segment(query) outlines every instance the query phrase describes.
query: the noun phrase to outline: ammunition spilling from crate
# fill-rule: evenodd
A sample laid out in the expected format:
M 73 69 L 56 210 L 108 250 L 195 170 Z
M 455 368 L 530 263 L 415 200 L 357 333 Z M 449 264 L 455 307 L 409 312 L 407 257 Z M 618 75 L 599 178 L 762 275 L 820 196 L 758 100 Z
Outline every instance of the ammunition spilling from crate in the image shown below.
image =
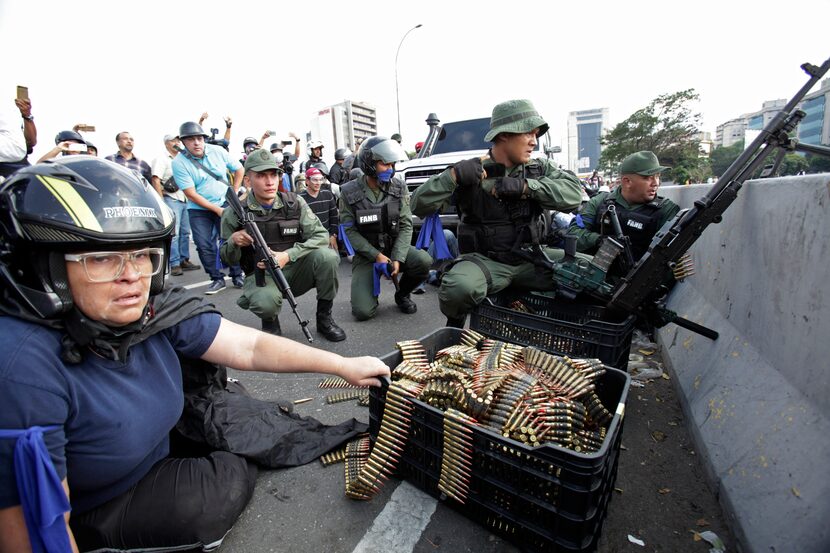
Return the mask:
M 411 400 L 416 399 L 443 411 L 443 444 L 439 490 L 463 504 L 467 500 L 474 468 L 486 467 L 486 456 L 478 461 L 474 459 L 473 439 L 475 426 L 487 427 L 516 442 L 517 448 L 504 448 L 522 458 L 518 443 L 532 448 L 552 444 L 581 452 L 597 451 L 602 448 L 613 415 L 603 404 L 595 392 L 595 383 L 605 372 L 605 366 L 597 359 L 575 359 L 553 355 L 532 347 L 524 347 L 488 338 L 472 330 L 463 330 L 458 345 L 450 346 L 436 353 L 433 362 L 429 361 L 424 346 L 414 339 L 396 344 L 404 360 L 392 370 L 392 381 L 387 390 L 378 433 L 370 452 L 365 442 L 361 442 L 350 458 L 348 447 L 346 454 L 346 495 L 358 499 L 369 499 L 379 492 L 383 484 L 394 472 L 406 448 L 414 407 Z M 539 491 L 549 497 L 557 491 Z M 560 470 L 551 465 L 551 472 Z
M 327 403 L 331 404 L 353 400 L 360 400 L 365 397 L 368 402 L 369 393 L 369 389 L 360 389 L 356 390 L 351 390 L 330 395 L 325 398 Z

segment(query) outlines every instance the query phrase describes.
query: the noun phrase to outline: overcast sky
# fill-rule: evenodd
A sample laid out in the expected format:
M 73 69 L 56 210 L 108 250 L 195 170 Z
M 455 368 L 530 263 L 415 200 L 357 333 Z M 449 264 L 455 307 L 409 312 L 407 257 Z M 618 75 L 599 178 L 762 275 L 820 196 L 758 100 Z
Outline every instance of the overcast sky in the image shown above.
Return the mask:
M 614 125 L 661 94 L 696 88 L 705 132 L 740 114 L 759 109 L 764 100 L 790 97 L 807 80 L 799 65 L 807 61 L 818 65 L 830 56 L 827 0 L 733 2 L 702 0 L 692 2 L 612 1 L 453 2 L 445 0 L 391 1 L 239 2 L 148 0 L 137 2 L 0 0 L 0 49 L 3 59 L 0 81 L 0 108 L 14 110 L 15 85 L 28 85 L 39 134 L 34 160 L 52 147 L 54 134 L 77 123 L 96 124 L 97 132 L 87 135 L 105 156 L 116 151 L 114 135 L 121 130 L 130 131 L 136 140 L 135 153 L 148 161 L 162 152 L 162 135 L 175 132 L 182 121 L 197 119 L 204 110 L 211 115 L 204 126 L 224 128 L 222 115 L 234 117 L 231 153 L 240 154 L 242 138 L 273 128 L 281 139 L 291 130 L 303 136 L 318 109 L 348 99 L 370 103 L 377 108 L 379 132 L 388 136 L 396 131 L 395 54 L 403 35 L 418 23 L 424 25 L 408 34 L 398 57 L 401 128 L 407 150 L 426 135 L 426 115 L 434 111 L 442 121 L 489 116 L 494 103 L 513 98 L 530 98 L 551 126 L 552 141 L 566 149 L 566 122 L 569 111 L 607 107 Z

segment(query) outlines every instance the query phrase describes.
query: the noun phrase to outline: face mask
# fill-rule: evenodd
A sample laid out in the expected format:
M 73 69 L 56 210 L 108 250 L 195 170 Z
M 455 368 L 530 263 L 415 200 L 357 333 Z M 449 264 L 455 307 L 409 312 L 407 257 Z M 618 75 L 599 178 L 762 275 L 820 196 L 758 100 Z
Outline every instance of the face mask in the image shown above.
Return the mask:
M 276 162 L 278 164 L 282 163 L 284 159 L 283 153 L 281 152 L 276 152 L 273 154 Z
M 377 174 L 377 176 L 378 180 L 385 183 L 390 181 L 395 171 L 391 168 Z

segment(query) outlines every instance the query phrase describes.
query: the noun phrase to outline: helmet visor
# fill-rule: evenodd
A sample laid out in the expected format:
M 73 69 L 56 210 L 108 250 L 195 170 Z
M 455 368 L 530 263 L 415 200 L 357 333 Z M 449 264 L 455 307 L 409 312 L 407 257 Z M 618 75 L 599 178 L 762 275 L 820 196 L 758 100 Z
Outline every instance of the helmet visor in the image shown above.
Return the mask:
M 371 148 L 372 156 L 373 160 L 382 161 L 385 163 L 391 163 L 408 160 L 408 156 L 401 146 L 394 140 L 389 139 L 383 141 Z

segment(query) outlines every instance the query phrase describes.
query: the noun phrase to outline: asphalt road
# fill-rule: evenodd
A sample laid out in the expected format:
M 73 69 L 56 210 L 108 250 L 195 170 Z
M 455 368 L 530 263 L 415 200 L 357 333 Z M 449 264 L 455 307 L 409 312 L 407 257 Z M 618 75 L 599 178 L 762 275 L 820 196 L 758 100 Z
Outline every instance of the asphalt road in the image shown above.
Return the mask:
M 220 548 L 220 552 L 322 552 L 341 553 L 380 551 L 508 553 L 520 550 L 482 526 L 470 521 L 443 502 L 433 499 L 410 484 L 396 479 L 390 480 L 372 501 L 356 501 L 345 497 L 343 464 L 324 467 L 318 461 L 300 468 L 261 471 L 253 499 Z M 728 552 L 736 549 L 714 493 L 707 487 L 670 380 L 659 379 L 629 391 L 617 478 L 598 546 L 602 552 L 709 551 L 706 541 L 697 541 L 694 532 L 713 531 L 726 543 Z M 298 299 L 300 314 L 309 319 L 315 342 L 311 345 L 344 355 L 385 355 L 401 340 L 419 338 L 444 325 L 445 319 L 438 310 L 437 289 L 429 285 L 425 294 L 414 297 L 419 311 L 411 316 L 399 312 L 392 298 L 392 283 L 385 282 L 376 318 L 358 323 L 351 315 L 349 301 L 351 265 L 343 258 L 339 271 L 340 289 L 332 310 L 336 321 L 347 332 L 347 340 L 333 345 L 313 330 L 316 301 L 312 292 Z M 369 411 L 352 401 L 330 405 L 324 399 L 333 391 L 318 388 L 321 374 L 276 375 L 231 371 L 257 398 L 290 400 L 314 398 L 295 407 L 298 413 L 332 425 L 353 417 L 368 423 Z M 259 319 L 235 305 L 240 292 L 227 281 L 228 289 L 209 297 L 229 320 L 259 329 Z M 176 285 L 186 285 L 193 294 L 202 294 L 209 283 L 203 271 L 193 271 L 169 280 Z M 284 310 L 280 318 L 285 337 L 305 343 L 304 337 L 289 310 Z M 644 541 L 644 547 L 631 542 L 629 536 Z

